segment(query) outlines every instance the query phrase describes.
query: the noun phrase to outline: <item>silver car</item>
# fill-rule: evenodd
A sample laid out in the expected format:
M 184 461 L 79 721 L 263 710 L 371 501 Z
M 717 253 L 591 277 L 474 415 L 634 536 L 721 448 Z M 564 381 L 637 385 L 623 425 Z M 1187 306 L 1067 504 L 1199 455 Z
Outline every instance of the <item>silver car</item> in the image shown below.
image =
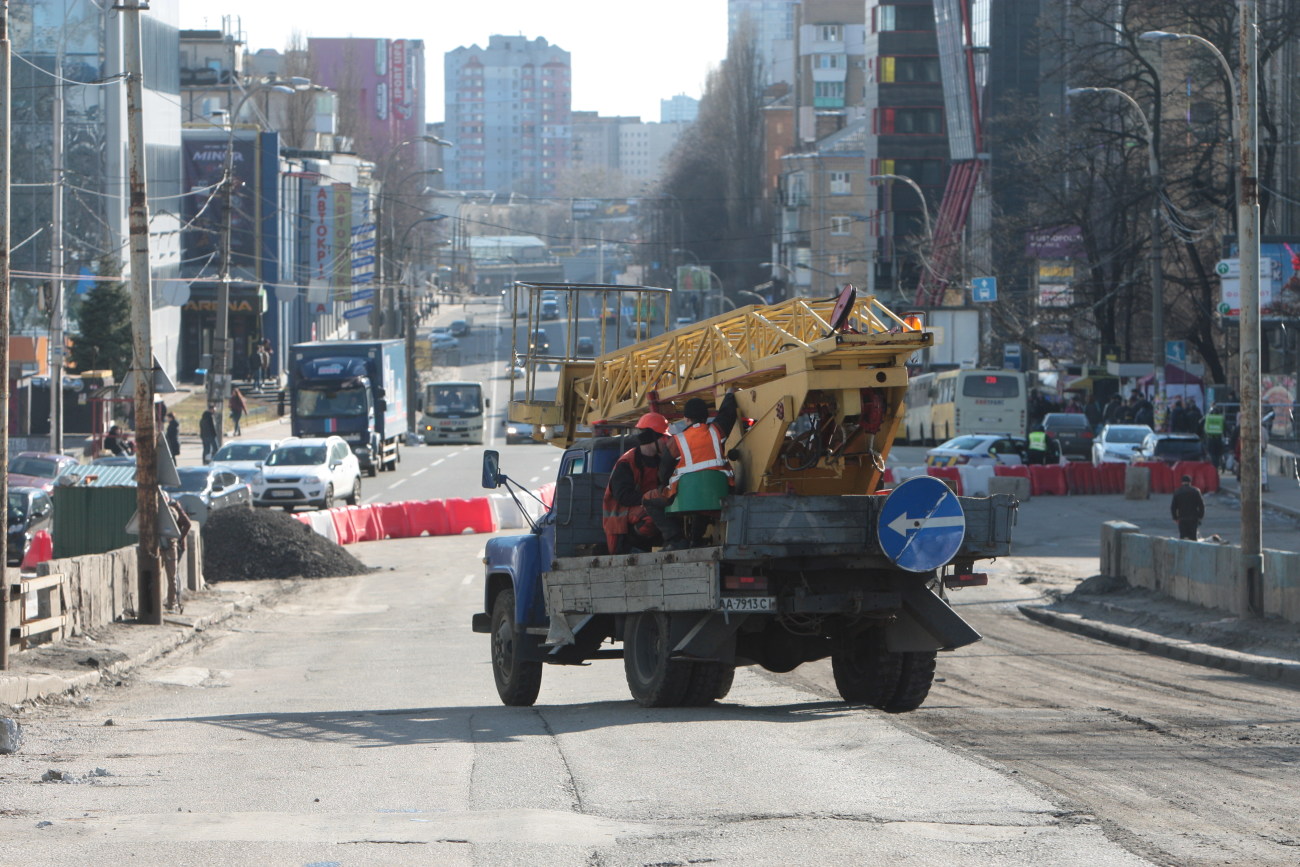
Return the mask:
M 179 485 L 163 487 L 181 506 L 193 521 L 200 524 L 204 523 L 212 512 L 219 509 L 233 507 L 252 508 L 253 496 L 250 486 L 239 479 L 233 471 L 218 466 L 178 467 Z
M 1092 447 L 1092 461 L 1094 465 L 1105 463 L 1129 463 L 1135 450 L 1140 447 L 1145 437 L 1153 432 L 1148 425 L 1119 424 L 1104 425 Z

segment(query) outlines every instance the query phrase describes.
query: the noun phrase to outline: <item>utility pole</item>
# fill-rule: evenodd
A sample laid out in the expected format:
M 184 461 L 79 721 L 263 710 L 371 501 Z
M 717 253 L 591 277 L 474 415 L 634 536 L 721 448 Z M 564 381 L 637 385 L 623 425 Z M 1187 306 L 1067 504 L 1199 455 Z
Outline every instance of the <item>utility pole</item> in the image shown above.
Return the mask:
M 49 339 L 50 421 L 50 451 L 61 454 L 64 447 L 63 396 L 64 348 L 64 284 L 61 276 L 64 272 L 63 199 L 64 105 L 64 91 L 62 82 L 63 60 L 63 43 L 61 34 L 56 59 L 55 97 L 52 108 L 52 163 L 53 167 L 51 264 L 52 282 Z
M 139 535 L 137 576 L 138 580 L 137 618 L 142 624 L 162 624 L 163 595 L 158 540 L 160 493 L 157 481 L 157 440 L 154 416 L 154 367 L 151 332 L 152 300 L 143 108 L 142 54 L 140 14 L 143 0 L 123 0 L 123 52 L 127 78 L 127 127 L 129 154 L 129 232 L 132 299 L 131 310 L 133 355 L 131 369 L 134 376 L 135 407 L 137 507 Z
M 215 406 L 217 445 L 218 449 L 224 442 L 224 415 L 222 407 L 227 394 L 227 381 L 230 368 L 229 347 L 229 313 L 233 232 L 233 192 L 235 184 L 234 167 L 234 119 L 228 112 L 227 121 L 230 127 L 225 154 L 223 178 L 223 237 L 217 295 L 211 369 L 207 374 L 207 402 L 210 407 Z
M 9 334 L 11 281 L 10 238 L 11 210 L 10 190 L 11 182 L 10 160 L 11 144 L 11 45 L 8 28 L 9 0 L 0 0 L 0 372 L 7 380 L 9 367 Z M 9 661 L 9 637 L 12 624 L 8 623 L 9 609 L 9 581 L 6 573 L 0 581 L 0 670 L 7 670 Z M 0 387 L 0 481 L 4 490 L 8 490 L 8 445 L 9 389 Z M 0 497 L 0 523 L 7 527 L 7 497 Z M 7 534 L 0 538 L 0 564 L 7 564 Z
M 1239 0 L 1239 52 L 1240 68 L 1237 109 L 1239 152 L 1238 230 L 1241 298 L 1240 309 L 1240 405 L 1238 418 L 1241 459 L 1241 545 L 1245 610 L 1254 615 L 1263 613 L 1263 570 L 1261 514 L 1261 463 L 1262 459 L 1260 373 L 1260 221 L 1258 178 L 1257 127 L 1258 122 L 1256 0 Z

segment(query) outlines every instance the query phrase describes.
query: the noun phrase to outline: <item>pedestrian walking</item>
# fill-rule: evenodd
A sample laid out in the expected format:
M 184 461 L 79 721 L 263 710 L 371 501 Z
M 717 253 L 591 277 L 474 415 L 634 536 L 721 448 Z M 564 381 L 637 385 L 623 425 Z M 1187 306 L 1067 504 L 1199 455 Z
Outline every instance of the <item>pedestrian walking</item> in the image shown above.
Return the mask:
M 167 580 L 166 609 L 178 613 L 183 613 L 183 594 L 178 565 L 185 552 L 186 542 L 192 523 L 182 506 L 169 495 L 164 494 L 167 499 L 167 505 L 177 526 L 179 535 L 174 537 L 165 531 L 162 535 L 161 553 Z
M 167 444 L 173 458 L 179 457 L 181 449 L 180 442 L 180 425 L 174 413 L 168 412 L 166 416 L 167 420 L 165 436 Z
M 1180 539 L 1196 541 L 1198 537 L 1198 528 L 1204 517 L 1204 501 L 1201 491 L 1193 485 L 1191 476 L 1183 474 L 1181 486 L 1174 492 L 1171 502 L 1171 516 L 1178 526 Z
M 200 435 L 202 443 L 202 460 L 205 465 L 210 463 L 217 449 L 218 438 L 216 405 L 209 405 L 200 417 Z
M 241 436 L 241 420 L 247 411 L 247 405 L 244 397 L 238 388 L 234 388 L 229 399 L 229 408 L 231 417 L 233 421 L 233 436 Z

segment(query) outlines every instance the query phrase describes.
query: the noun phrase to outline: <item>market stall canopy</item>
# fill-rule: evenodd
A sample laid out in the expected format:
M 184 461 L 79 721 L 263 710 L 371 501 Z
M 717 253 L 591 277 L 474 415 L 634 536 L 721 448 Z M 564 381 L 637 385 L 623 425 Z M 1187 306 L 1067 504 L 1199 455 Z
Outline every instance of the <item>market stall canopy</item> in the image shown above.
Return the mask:
M 1192 385 L 1199 386 L 1203 385 L 1203 380 L 1198 376 L 1172 364 L 1165 364 L 1165 381 L 1167 385 Z M 1155 375 L 1149 373 L 1139 379 L 1139 385 L 1144 386 L 1151 385 Z

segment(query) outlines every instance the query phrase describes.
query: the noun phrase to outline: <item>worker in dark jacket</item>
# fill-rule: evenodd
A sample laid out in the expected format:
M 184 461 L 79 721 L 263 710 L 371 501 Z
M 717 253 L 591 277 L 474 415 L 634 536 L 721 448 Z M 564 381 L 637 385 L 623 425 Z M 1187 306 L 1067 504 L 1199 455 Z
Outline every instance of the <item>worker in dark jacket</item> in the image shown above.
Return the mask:
M 658 412 L 644 414 L 637 424 L 636 436 L 638 444 L 620 457 L 612 469 L 602 503 L 602 525 L 606 535 L 608 552 L 612 554 L 628 553 L 628 549 L 648 550 L 664 541 L 643 503 L 644 494 L 659 489 L 658 479 L 662 455 L 661 442 L 668 432 L 668 420 Z
M 1201 491 L 1192 484 L 1192 478 L 1185 474 L 1182 478 L 1182 485 L 1174 492 L 1171 504 L 1171 516 L 1177 522 L 1181 539 L 1197 541 L 1198 537 L 1198 529 L 1205 512 L 1203 497 Z
M 666 441 L 667 454 L 659 469 L 660 492 L 645 497 L 644 504 L 663 535 L 665 550 L 681 549 L 700 542 L 698 538 L 687 541 L 680 518 L 665 511 L 675 498 L 677 486 L 682 476 L 696 472 L 722 472 L 730 485 L 733 475 L 726 454 L 725 443 L 738 417 L 735 393 L 733 389 L 724 396 L 713 419 L 709 419 L 708 403 L 699 398 L 690 398 L 683 407 L 683 414 L 690 423 L 686 429 Z

